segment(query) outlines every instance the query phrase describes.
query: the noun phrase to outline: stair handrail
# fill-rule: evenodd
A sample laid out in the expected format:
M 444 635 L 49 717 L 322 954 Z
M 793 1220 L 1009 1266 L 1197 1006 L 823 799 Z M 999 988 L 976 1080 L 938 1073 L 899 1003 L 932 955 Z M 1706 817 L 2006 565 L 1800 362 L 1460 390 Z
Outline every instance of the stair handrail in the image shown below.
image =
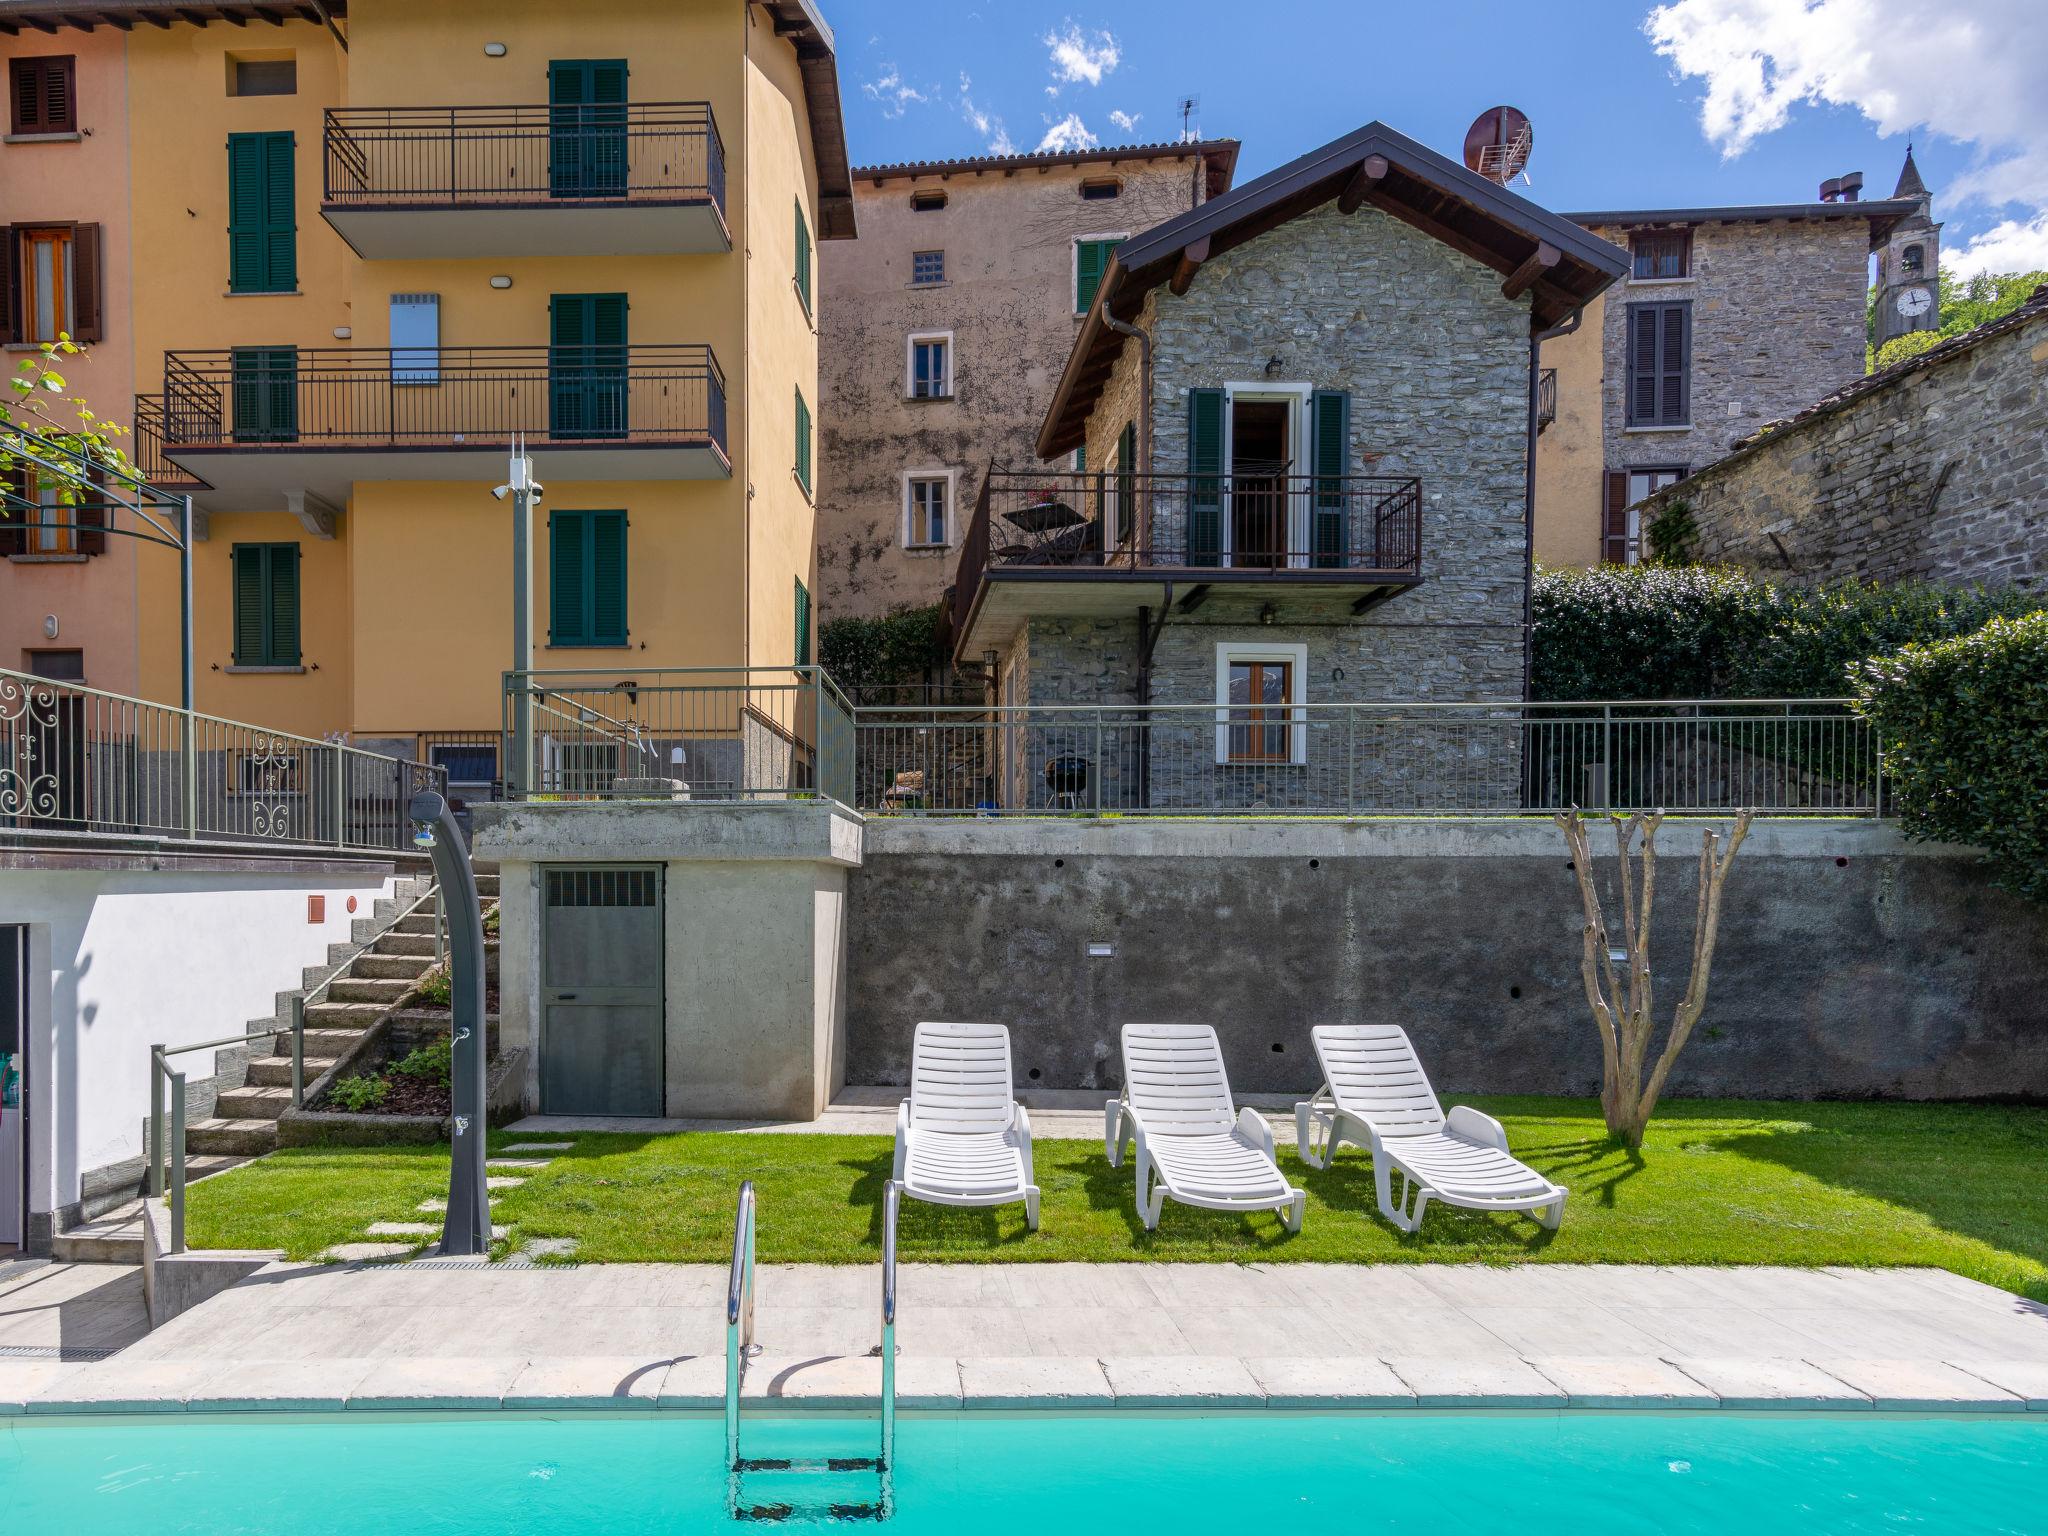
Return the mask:
M 885 1185 L 883 1228 L 880 1356 L 881 1360 L 880 1449 L 879 1468 L 884 1479 L 884 1496 L 886 1501 L 893 1462 L 896 1402 L 896 1355 L 895 1332 L 897 1304 L 896 1276 L 898 1223 L 902 1185 L 892 1178 Z
M 740 1396 L 745 1357 L 753 1346 L 756 1198 L 753 1181 L 745 1179 L 739 1188 L 726 1306 L 727 1341 L 726 1356 L 725 1423 L 728 1471 L 736 1476 L 739 1471 Z

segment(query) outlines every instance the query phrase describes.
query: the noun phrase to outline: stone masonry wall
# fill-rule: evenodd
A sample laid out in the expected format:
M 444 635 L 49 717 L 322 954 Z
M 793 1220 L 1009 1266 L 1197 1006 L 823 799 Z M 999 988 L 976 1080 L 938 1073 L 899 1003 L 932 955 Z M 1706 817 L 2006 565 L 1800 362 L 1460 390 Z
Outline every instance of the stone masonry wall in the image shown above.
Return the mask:
M 1871 392 L 1785 425 L 1656 498 L 1646 512 L 1676 496 L 1686 499 L 1701 530 L 1701 557 L 1800 581 L 1921 579 L 2048 590 L 2048 310 L 2023 323 L 1921 367 L 1910 365 Z

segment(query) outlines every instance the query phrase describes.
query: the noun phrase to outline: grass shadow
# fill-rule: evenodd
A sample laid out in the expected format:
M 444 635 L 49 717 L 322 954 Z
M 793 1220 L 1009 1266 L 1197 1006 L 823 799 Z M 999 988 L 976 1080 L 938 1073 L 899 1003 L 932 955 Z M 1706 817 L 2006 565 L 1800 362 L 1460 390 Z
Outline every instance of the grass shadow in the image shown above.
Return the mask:
M 1446 1250 L 1445 1262 L 1468 1262 L 1474 1260 L 1473 1248 L 1496 1250 L 1504 1257 L 1531 1257 L 1539 1254 L 1560 1236 L 1526 1214 L 1471 1211 L 1432 1201 L 1418 1232 L 1404 1233 L 1380 1212 L 1371 1157 L 1353 1154 L 1346 1147 L 1323 1170 L 1302 1169 L 1311 1198 L 1311 1216 L 1326 1220 L 1359 1217 L 1380 1230 L 1397 1246 L 1400 1259 L 1428 1259 L 1436 1249 Z

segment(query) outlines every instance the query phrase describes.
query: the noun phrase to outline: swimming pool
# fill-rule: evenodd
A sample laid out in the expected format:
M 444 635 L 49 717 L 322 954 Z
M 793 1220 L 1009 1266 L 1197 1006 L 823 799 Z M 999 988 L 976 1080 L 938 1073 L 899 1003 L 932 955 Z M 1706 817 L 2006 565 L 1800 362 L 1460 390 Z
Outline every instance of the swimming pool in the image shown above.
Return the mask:
M 900 1422 L 890 1528 L 907 1533 L 1243 1532 L 1249 1522 L 1318 1531 L 1737 1532 L 2040 1532 L 2048 1528 L 2048 1414 L 1900 1418 L 1859 1412 L 1822 1415 L 1499 1414 L 1473 1412 L 1176 1416 L 1137 1413 L 907 1416 Z M 697 1532 L 727 1528 L 729 1494 L 716 1418 L 642 1415 L 334 1417 L 244 1416 L 0 1421 L 0 1506 L 8 1529 L 82 1536 L 257 1533 L 548 1533 L 559 1536 Z M 749 1456 L 872 1456 L 873 1420 L 810 1417 L 748 1420 Z M 800 1507 L 873 1499 L 875 1473 L 749 1474 L 746 1501 L 800 1505 L 785 1529 L 832 1524 Z

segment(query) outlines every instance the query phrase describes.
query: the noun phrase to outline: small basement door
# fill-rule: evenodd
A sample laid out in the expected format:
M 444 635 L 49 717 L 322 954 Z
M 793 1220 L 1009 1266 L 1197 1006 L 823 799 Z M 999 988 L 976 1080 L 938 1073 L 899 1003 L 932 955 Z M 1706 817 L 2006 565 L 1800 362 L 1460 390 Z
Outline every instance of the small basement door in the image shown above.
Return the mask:
M 544 867 L 541 961 L 540 1107 L 545 1115 L 660 1116 L 664 1109 L 662 869 L 652 866 Z

